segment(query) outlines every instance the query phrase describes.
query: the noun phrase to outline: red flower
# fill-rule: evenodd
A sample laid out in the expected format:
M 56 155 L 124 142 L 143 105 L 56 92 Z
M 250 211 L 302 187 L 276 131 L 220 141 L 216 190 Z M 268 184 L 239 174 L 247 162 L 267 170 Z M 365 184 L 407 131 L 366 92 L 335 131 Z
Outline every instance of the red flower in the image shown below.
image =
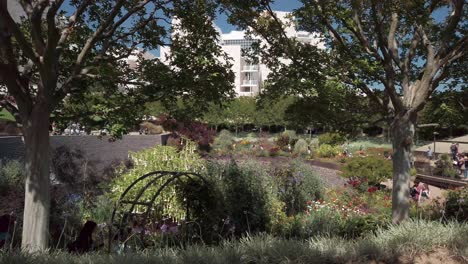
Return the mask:
M 308 200 L 307 203 L 309 205 L 313 204 L 312 203 L 311 200 Z
M 369 190 L 366 190 L 370 193 L 372 193 L 378 190 L 378 188 L 374 186 L 367 189 Z

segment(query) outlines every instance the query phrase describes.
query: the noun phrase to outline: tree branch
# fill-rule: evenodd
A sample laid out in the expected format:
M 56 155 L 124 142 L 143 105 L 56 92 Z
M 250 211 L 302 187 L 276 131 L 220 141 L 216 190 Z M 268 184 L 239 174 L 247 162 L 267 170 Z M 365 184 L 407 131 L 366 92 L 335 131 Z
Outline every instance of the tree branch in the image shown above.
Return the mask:
M 412 38 L 410 46 L 407 53 L 406 52 L 405 58 L 403 63 L 402 72 L 403 79 L 402 80 L 402 84 L 404 95 L 409 94 L 410 82 L 411 72 L 410 74 L 410 69 L 413 57 L 414 57 L 416 48 L 419 42 L 420 38 L 416 31 L 416 29 L 414 29 L 413 38 Z
M 395 12 L 393 12 L 391 18 L 391 22 L 388 37 L 388 47 L 390 52 L 389 53 L 391 56 L 396 65 L 401 69 L 402 68 L 400 62 L 398 51 L 398 45 L 395 36 L 398 24 L 398 14 Z
M 452 5 L 453 9 L 450 16 L 447 20 L 447 25 L 443 31 L 442 32 L 440 40 L 441 47 L 440 51 L 441 55 L 439 56 L 444 56 L 447 52 L 449 42 L 450 38 L 454 35 L 456 29 L 460 21 L 463 14 L 463 10 L 465 2 L 464 0 L 451 0 Z
M 440 66 L 444 66 L 451 63 L 466 54 L 467 54 L 468 41 L 468 37 L 466 36 L 465 36 L 457 42 L 450 51 L 447 52 L 445 57 L 440 59 Z
M 45 44 L 42 34 L 43 36 L 42 25 L 42 18 L 44 11 L 47 6 L 47 2 L 45 1 L 41 1 L 34 6 L 32 12 L 28 14 L 31 24 L 30 32 L 31 36 L 32 42 L 37 53 L 41 56 L 43 56 L 45 48 Z
M 81 17 L 89 5 L 90 5 L 93 0 L 83 0 L 79 6 L 77 8 L 75 12 L 69 19 L 69 24 L 62 32 L 60 38 L 58 42 L 58 46 L 61 48 L 64 48 L 60 46 L 62 46 L 68 38 L 68 37 L 71 33 L 73 31 L 74 27 L 76 24 L 81 18 Z
M 350 26 L 343 19 L 343 22 L 348 28 L 358 39 L 363 47 L 364 47 L 367 53 L 373 56 L 377 60 L 382 62 L 383 60 L 381 56 L 380 56 L 375 48 L 371 46 L 367 38 L 364 33 L 364 31 L 361 24 L 357 10 L 353 7 L 353 20 L 357 27 L 357 30 Z
M 113 25 L 106 33 L 103 33 L 102 38 L 107 38 L 112 36 L 119 26 L 120 26 L 130 17 L 136 12 L 143 8 L 149 1 L 150 0 L 146 0 L 142 2 L 141 3 L 130 10 L 116 22 Z M 156 6 L 153 11 L 149 17 L 150 20 L 152 16 L 153 16 L 157 9 Z
M 0 19 L 5 26 L 7 30 L 1 34 L 8 34 L 8 32 L 12 34 L 17 42 L 20 48 L 23 52 L 25 56 L 26 56 L 37 64 L 39 64 L 39 55 L 34 51 L 24 35 L 18 26 L 12 18 L 9 13 L 5 2 L 5 8 L 0 8 Z M 3 1 L 7 0 L 0 0 Z

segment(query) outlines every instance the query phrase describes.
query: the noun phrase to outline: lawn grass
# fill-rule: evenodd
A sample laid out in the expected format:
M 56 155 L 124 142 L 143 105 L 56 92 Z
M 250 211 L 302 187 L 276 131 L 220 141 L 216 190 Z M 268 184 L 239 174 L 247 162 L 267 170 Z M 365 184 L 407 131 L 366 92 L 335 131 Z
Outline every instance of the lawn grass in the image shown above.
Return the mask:
M 337 237 L 317 237 L 306 241 L 290 240 L 264 235 L 250 236 L 234 241 L 226 241 L 221 245 L 214 247 L 199 245 L 190 246 L 183 249 L 169 248 L 122 254 L 121 255 L 100 253 L 81 255 L 72 255 L 62 252 L 52 252 L 48 254 L 30 255 L 14 252 L 8 252 L 0 253 L 0 263 L 32 263 L 37 264 L 48 263 L 52 264 L 59 263 L 116 263 L 120 264 L 133 263 L 281 263 L 363 263 L 373 260 L 378 262 L 391 263 L 397 262 L 403 257 L 411 262 L 414 257 L 427 253 L 435 249 L 444 249 L 461 262 L 468 260 L 468 223 L 459 223 L 453 222 L 446 224 L 434 222 L 415 220 L 392 226 L 388 229 L 379 231 L 357 240 L 347 240 Z

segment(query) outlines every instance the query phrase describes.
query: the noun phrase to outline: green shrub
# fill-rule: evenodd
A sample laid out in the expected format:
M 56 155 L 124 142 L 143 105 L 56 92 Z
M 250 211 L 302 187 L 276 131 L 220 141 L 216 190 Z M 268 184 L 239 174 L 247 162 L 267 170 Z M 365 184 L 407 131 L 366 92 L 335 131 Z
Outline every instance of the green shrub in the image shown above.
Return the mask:
M 203 173 L 205 170 L 205 162 L 196 152 L 197 146 L 193 141 L 185 140 L 186 144 L 180 152 L 174 147 L 158 145 L 152 148 L 143 150 L 135 153 L 130 153 L 130 157 L 133 163 L 133 167 L 128 171 L 124 166 L 118 168 L 117 173 L 119 176 L 112 180 L 109 186 L 110 192 L 108 194 L 113 201 L 117 200 L 127 187 L 137 179 L 145 174 L 155 171 L 169 171 L 188 172 Z M 160 212 L 163 215 L 169 215 L 177 219 L 185 217 L 185 209 L 183 204 L 174 201 Z M 156 182 L 144 192 L 141 200 L 149 201 L 153 197 L 164 182 L 165 178 Z M 168 201 L 172 201 L 176 192 L 176 184 L 170 184 L 163 190 L 158 199 Z M 127 195 L 126 199 L 130 200 L 136 196 L 139 188 L 133 188 Z M 141 187 L 149 182 L 153 178 L 148 178 L 138 183 L 137 187 Z M 136 206 L 136 210 L 144 210 L 143 206 Z
M 97 196 L 94 200 L 93 204 L 85 206 L 82 201 L 80 208 L 81 212 L 80 212 L 83 219 L 91 219 L 97 223 L 107 223 L 111 218 L 112 213 L 114 208 L 114 203 L 110 200 L 105 195 Z
M 226 151 L 228 151 L 232 149 L 232 145 L 234 141 L 234 138 L 230 131 L 223 129 L 223 131 L 222 129 L 216 138 L 215 138 L 214 142 L 214 146 L 218 149 Z
M 384 229 L 388 227 L 391 222 L 390 218 L 390 214 L 386 215 L 384 214 L 378 215 L 380 214 L 367 214 L 365 215 L 361 215 L 349 217 L 344 221 L 340 231 L 340 236 L 349 239 L 354 239 L 362 236 L 366 234 L 370 234 L 376 232 L 380 229 Z
M 320 135 L 319 138 L 318 138 L 320 146 L 321 145 L 325 144 L 334 146 L 339 145 L 341 145 L 346 142 L 346 137 L 343 135 L 339 133 L 327 133 Z
M 323 144 L 319 146 L 319 147 L 316 151 L 316 153 L 319 157 L 324 158 L 332 158 L 336 156 L 341 152 L 341 148 L 337 146 L 332 146 L 327 144 Z
M 290 140 L 297 140 L 298 137 L 297 136 L 296 132 L 293 130 L 285 130 L 282 134 L 283 136 L 287 136 Z
M 458 171 L 454 168 L 453 163 L 451 156 L 445 153 L 440 156 L 440 159 L 436 162 L 437 168 L 437 169 L 434 174 L 440 175 L 446 177 L 454 178 L 458 177 Z
M 24 186 L 24 178 L 25 172 L 23 163 L 17 160 L 0 160 L 0 194 L 7 194 L 8 190 L 16 189 L 19 191 L 23 190 Z
M 342 176 L 348 178 L 356 178 L 371 185 L 375 185 L 380 183 L 385 180 L 391 178 L 393 173 L 392 164 L 390 161 L 376 156 L 370 156 L 366 157 L 356 157 L 350 158 L 342 170 Z
M 458 171 L 454 168 L 443 168 L 442 171 L 442 176 L 452 178 L 457 178 L 459 176 Z
M 257 134 L 253 132 L 249 133 L 245 136 L 248 138 L 252 138 L 251 139 L 257 138 Z
M 306 141 L 303 139 L 299 139 L 294 146 L 294 152 L 298 154 L 307 154 L 308 149 L 308 145 Z
M 218 185 L 221 196 L 217 198 L 223 201 L 224 215 L 220 215 L 218 219 L 229 219 L 227 225 L 232 225 L 235 235 L 265 231 L 270 218 L 268 203 L 269 197 L 267 183 L 268 174 L 255 163 L 238 163 L 232 161 L 228 163 L 209 163 L 207 177 L 213 179 L 213 182 Z
M 463 221 L 468 222 L 468 189 L 464 188 L 466 189 L 460 190 L 449 191 L 446 195 L 446 200 L 444 213 L 446 217 L 450 219 L 454 219 L 458 221 Z
M 310 138 L 312 139 L 308 139 L 308 143 L 311 149 L 317 149 L 319 146 L 319 142 L 318 138 Z
M 287 166 L 280 166 L 273 168 L 272 174 L 277 187 L 277 193 L 278 197 L 285 205 L 285 211 L 288 216 L 294 215 L 305 212 L 307 208 L 307 201 L 322 198 L 324 193 L 323 184 L 321 180 L 312 170 L 309 166 L 300 161 L 294 162 Z

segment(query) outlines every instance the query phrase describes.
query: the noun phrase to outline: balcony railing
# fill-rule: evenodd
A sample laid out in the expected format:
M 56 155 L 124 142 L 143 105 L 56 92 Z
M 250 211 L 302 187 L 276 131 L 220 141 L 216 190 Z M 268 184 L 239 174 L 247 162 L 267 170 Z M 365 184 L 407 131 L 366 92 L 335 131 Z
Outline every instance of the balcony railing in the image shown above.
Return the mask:
M 242 69 L 242 71 L 258 71 L 258 65 L 246 65 L 248 66 L 244 66 Z
M 245 86 L 254 86 L 258 85 L 258 80 L 243 80 L 242 85 Z

